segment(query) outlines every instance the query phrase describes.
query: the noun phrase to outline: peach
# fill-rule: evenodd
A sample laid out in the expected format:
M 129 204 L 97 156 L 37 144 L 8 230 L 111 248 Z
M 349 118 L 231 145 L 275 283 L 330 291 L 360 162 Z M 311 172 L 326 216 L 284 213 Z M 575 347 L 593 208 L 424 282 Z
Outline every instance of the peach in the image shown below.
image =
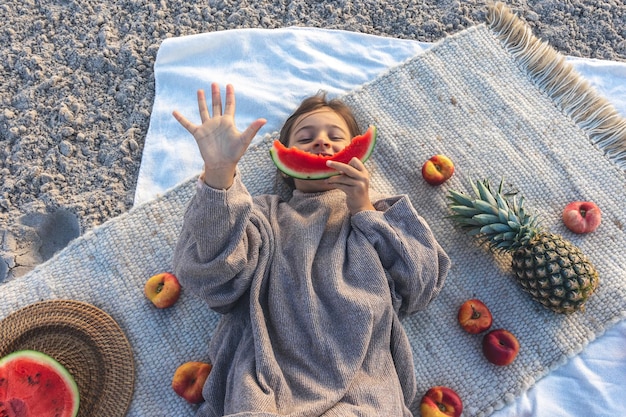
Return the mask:
M 576 201 L 568 204 L 564 209 L 562 215 L 562 220 L 568 229 L 575 233 L 581 234 L 595 231 L 601 223 L 602 214 L 600 208 L 595 203 L 587 201 Z
M 446 156 L 439 154 L 433 156 L 424 163 L 422 167 L 422 175 L 426 182 L 432 185 L 439 185 L 445 182 L 453 175 L 455 167 L 451 159 Z
M 492 324 L 492 315 L 490 311 L 484 303 L 477 299 L 471 299 L 464 302 L 459 308 L 457 317 L 459 323 L 464 330 L 471 334 L 478 334 L 490 328 Z
M 483 338 L 482 347 L 483 353 L 489 362 L 499 366 L 503 366 L 508 365 L 514 361 L 520 349 L 520 345 L 516 337 L 510 332 L 504 329 L 496 329 L 486 334 Z
M 208 363 L 195 361 L 192 361 L 181 364 L 176 370 L 172 379 L 172 387 L 176 394 L 183 398 L 188 402 L 192 404 L 197 404 L 204 401 L 202 394 L 204 385 L 212 369 L 212 365 Z
M 422 398 L 420 404 L 420 412 L 422 417 L 458 417 L 461 415 L 463 408 L 463 404 L 461 399 L 455 391 L 450 388 L 443 386 L 436 386 L 429 389 Z
M 144 289 L 145 296 L 158 308 L 168 308 L 175 304 L 179 298 L 181 290 L 181 286 L 176 276 L 168 272 L 163 272 L 150 277 L 145 284 Z

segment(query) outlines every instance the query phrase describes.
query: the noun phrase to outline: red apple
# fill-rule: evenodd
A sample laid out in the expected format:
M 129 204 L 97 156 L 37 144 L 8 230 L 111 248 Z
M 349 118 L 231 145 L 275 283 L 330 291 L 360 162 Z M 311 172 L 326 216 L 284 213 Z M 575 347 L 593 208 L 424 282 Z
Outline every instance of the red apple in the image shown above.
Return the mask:
M 520 346 L 516 337 L 510 332 L 504 329 L 496 329 L 486 334 L 483 338 L 482 347 L 483 353 L 489 362 L 499 366 L 504 366 L 513 362 L 519 352 Z
M 464 302 L 460 307 L 458 311 L 458 322 L 464 330 L 471 334 L 478 334 L 490 328 L 492 324 L 492 314 L 485 304 L 481 301 L 477 299 L 471 299 Z
M 168 272 L 163 272 L 149 278 L 144 287 L 144 292 L 147 298 L 158 308 L 166 308 L 171 306 L 176 303 L 180 295 L 181 289 L 178 279 L 172 274 Z
M 422 398 L 420 404 L 421 417 L 459 417 L 461 414 L 463 409 L 463 405 L 462 401 L 456 392 L 449 388 L 444 386 L 437 386 L 430 388 Z
M 562 216 L 563 221 L 567 228 L 573 232 L 581 234 L 595 231 L 600 224 L 602 215 L 600 208 L 595 203 L 586 201 L 576 201 L 568 204 L 563 211 Z
M 422 176 L 430 185 L 440 185 L 450 178 L 454 172 L 454 164 L 448 157 L 440 154 L 433 156 L 424 163 L 422 167 Z
M 204 401 L 202 394 L 203 387 L 212 369 L 212 365 L 207 363 L 201 362 L 191 361 L 183 364 L 178 367 L 175 372 L 172 379 L 172 387 L 176 394 L 183 398 L 191 404 L 197 404 Z

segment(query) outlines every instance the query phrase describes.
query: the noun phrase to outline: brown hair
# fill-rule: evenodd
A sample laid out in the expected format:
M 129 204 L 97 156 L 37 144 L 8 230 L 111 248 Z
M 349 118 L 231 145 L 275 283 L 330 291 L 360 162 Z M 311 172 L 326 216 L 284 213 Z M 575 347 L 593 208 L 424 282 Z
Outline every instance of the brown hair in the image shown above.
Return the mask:
M 304 99 L 300 105 L 292 115 L 285 122 L 280 132 L 279 141 L 288 147 L 289 137 L 294 124 L 300 115 L 306 114 L 325 107 L 329 108 L 345 120 L 349 130 L 351 137 L 359 135 L 360 131 L 357 123 L 351 109 L 342 101 L 338 99 L 327 99 L 326 92 L 320 91 L 315 95 Z

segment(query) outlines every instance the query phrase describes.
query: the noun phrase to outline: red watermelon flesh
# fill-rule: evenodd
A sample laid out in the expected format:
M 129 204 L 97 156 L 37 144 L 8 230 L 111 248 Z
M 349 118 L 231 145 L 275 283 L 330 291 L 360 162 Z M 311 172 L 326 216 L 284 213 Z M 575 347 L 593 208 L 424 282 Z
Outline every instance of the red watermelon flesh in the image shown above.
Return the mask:
M 280 171 L 292 177 L 300 179 L 322 179 L 339 174 L 336 170 L 329 168 L 326 164 L 328 160 L 338 161 L 347 164 L 354 156 L 364 162 L 368 159 L 372 152 L 377 138 L 377 130 L 375 126 L 370 126 L 364 134 L 353 138 L 348 146 L 347 146 L 339 152 L 331 156 L 316 155 L 293 147 L 288 148 L 276 140 L 270 150 L 270 154 L 274 163 Z
M 22 350 L 8 355 L 0 360 L 0 416 L 15 417 L 74 417 L 78 414 L 79 402 L 79 394 L 77 386 L 74 380 L 67 370 L 55 360 L 42 353 L 29 350 Z

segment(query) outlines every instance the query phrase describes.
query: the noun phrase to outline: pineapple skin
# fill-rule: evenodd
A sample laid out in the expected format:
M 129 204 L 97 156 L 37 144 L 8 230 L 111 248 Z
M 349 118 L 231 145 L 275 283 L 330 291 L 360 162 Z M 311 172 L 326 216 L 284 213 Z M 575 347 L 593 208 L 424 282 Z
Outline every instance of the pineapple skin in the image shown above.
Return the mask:
M 545 232 L 539 232 L 524 246 L 514 251 L 512 255 L 512 269 L 518 282 L 524 290 L 530 294 L 532 298 L 554 312 L 567 314 L 584 310 L 585 303 L 589 297 L 597 288 L 599 284 L 599 275 L 595 268 L 579 248 L 559 235 Z

